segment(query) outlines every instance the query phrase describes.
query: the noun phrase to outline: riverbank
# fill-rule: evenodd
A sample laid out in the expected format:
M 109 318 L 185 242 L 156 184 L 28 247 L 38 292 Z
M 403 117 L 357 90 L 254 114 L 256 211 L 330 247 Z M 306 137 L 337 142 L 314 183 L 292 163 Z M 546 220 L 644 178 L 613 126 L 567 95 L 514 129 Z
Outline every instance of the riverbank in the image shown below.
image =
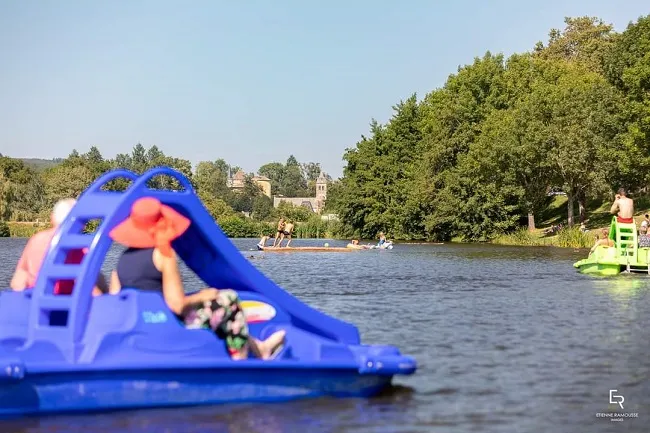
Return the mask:
M 557 196 L 542 216 L 541 226 L 530 232 L 525 226 L 513 233 L 500 236 L 492 240 L 491 243 L 502 245 L 521 246 L 548 246 L 566 248 L 592 248 L 598 236 L 601 236 L 601 229 L 609 228 L 612 216 L 610 212 L 611 202 L 592 202 L 587 205 L 585 223 L 586 233 L 579 230 L 579 222 L 572 228 L 566 227 L 566 211 L 567 200 L 565 196 Z M 644 215 L 650 213 L 650 196 L 634 197 L 636 210 L 634 218 L 638 228 L 643 219 Z M 550 235 L 546 234 L 551 228 L 561 225 L 565 226 Z M 579 216 L 575 219 L 579 221 Z
M 553 236 L 546 236 L 543 229 L 538 229 L 531 232 L 526 228 L 522 228 L 514 233 L 501 236 L 492 240 L 491 243 L 500 245 L 519 246 L 545 246 L 565 248 L 591 248 L 596 240 L 596 231 L 581 232 L 578 227 L 562 229 Z
M 491 240 L 487 243 L 512 246 L 543 246 L 565 248 L 591 248 L 599 235 L 602 228 L 608 228 L 611 221 L 610 202 L 596 201 L 589 203 L 587 207 L 585 225 L 588 232 L 581 232 L 578 225 L 571 228 L 563 228 L 549 233 L 551 229 L 561 224 L 566 227 L 566 210 L 567 200 L 565 196 L 557 196 L 539 218 L 539 226 L 532 232 L 523 227 L 513 233 L 505 234 Z M 258 239 L 263 235 L 273 236 L 276 229 L 276 222 L 264 222 L 236 216 L 231 216 L 219 220 L 218 224 L 229 238 L 243 238 Z M 342 232 L 340 222 L 323 220 L 315 214 L 306 221 L 297 222 L 293 234 L 293 239 L 323 239 L 350 240 L 351 238 L 338 236 Z M 9 237 L 28 238 L 38 231 L 46 228 L 50 225 L 42 222 L 7 222 Z M 637 210 L 635 218 L 638 227 L 643 219 L 643 215 L 650 212 L 650 195 L 634 197 Z M 431 245 L 438 242 L 391 239 L 397 244 Z M 451 240 L 452 243 L 464 243 L 462 239 L 456 238 Z M 360 241 L 364 243 L 376 243 L 376 240 Z M 4 229 L 0 225 L 0 238 Z
M 26 238 L 30 237 L 38 231 L 46 229 L 50 227 L 50 224 L 39 222 L 19 222 L 12 221 L 8 222 L 0 222 L 0 237 L 7 237 Z

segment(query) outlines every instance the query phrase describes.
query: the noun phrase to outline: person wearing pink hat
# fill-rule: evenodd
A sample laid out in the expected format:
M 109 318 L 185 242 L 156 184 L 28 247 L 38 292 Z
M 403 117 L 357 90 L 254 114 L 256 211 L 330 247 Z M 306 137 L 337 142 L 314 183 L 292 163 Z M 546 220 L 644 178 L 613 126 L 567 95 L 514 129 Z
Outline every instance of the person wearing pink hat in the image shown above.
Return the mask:
M 230 289 L 220 290 L 213 288 L 207 288 L 190 295 L 185 294 L 175 252 L 170 242 L 183 235 L 190 225 L 191 221 L 170 207 L 151 197 L 146 197 L 138 200 L 133 204 L 130 215 L 110 232 L 110 237 L 115 241 L 127 247 L 119 259 L 116 268 L 111 274 L 110 293 L 116 294 L 124 287 L 161 293 L 168 307 L 188 328 L 212 329 L 218 337 L 224 340 L 232 359 L 247 359 L 249 350 L 260 359 L 268 359 L 277 354 L 284 341 L 285 331 L 278 331 L 262 342 L 248 335 L 248 328 L 245 316 L 236 292 Z

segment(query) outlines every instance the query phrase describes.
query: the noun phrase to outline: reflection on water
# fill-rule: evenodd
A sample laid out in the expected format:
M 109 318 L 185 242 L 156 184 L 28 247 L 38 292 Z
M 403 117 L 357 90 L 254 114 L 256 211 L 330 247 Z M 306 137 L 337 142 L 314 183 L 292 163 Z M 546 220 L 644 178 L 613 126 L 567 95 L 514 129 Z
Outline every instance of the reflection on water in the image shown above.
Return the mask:
M 614 278 L 595 278 L 592 282 L 592 284 L 601 294 L 606 293 L 610 294 L 614 299 L 630 300 L 637 296 L 642 295 L 644 291 L 648 288 L 648 277 L 641 274 L 628 274 L 624 273 Z
M 555 248 L 523 248 L 482 245 L 397 245 L 392 251 L 363 251 L 348 253 L 266 253 L 254 251 L 256 240 L 236 240 L 237 245 L 257 268 L 302 300 L 327 313 L 354 323 L 360 330 L 364 342 L 396 345 L 416 358 L 420 367 L 415 376 L 395 379 L 395 388 L 373 399 L 319 399 L 276 404 L 256 404 L 133 411 L 95 415 L 64 416 L 0 422 L 0 432 L 209 432 L 545 432 L 646 432 L 650 413 L 650 277 L 646 275 L 623 275 L 613 278 L 596 278 L 578 274 L 571 264 L 587 253 Z M 0 285 L 6 287 L 25 240 L 0 239 Z M 639 412 L 639 418 L 616 423 L 596 417 L 596 413 L 615 410 L 609 403 L 610 388 L 625 396 L 625 411 Z M 188 288 L 199 288 L 203 284 L 184 268 L 184 277 Z M 105 273 L 113 267 L 119 250 L 112 249 L 105 263 Z M 322 245 L 323 240 L 295 240 L 295 245 Z M 329 241 L 333 247 L 347 242 Z

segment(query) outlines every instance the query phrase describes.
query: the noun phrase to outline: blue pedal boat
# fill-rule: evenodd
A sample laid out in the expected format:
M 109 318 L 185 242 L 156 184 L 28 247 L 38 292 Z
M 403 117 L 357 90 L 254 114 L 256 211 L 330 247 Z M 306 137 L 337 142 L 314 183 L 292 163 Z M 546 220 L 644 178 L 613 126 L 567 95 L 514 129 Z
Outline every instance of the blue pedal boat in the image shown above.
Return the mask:
M 116 170 L 104 174 L 84 192 L 52 240 L 34 289 L 26 292 L 0 291 L 0 416 L 17 416 L 33 414 L 246 402 L 279 401 L 317 396 L 369 397 L 389 386 L 394 375 L 413 375 L 417 367 L 414 358 L 402 355 L 395 346 L 361 345 L 358 328 L 311 308 L 275 284 L 247 260 L 216 224 L 195 193 L 189 180 L 180 173 L 166 167 L 158 167 L 139 176 L 127 170 Z M 187 329 L 177 321 L 159 294 L 124 288 L 119 295 L 92 296 L 92 286 L 112 242 L 108 235 L 109 231 L 127 217 L 134 200 L 151 195 L 192 220 L 190 228 L 172 244 L 181 259 L 210 287 L 237 289 L 243 302 L 252 335 L 263 339 L 280 328 L 286 330 L 286 345 L 274 360 L 231 360 L 223 342 L 208 330 Z M 179 191 L 149 189 L 148 182 L 159 175 L 172 176 L 183 186 Z M 80 264 L 64 264 L 66 251 L 85 247 L 89 250 Z M 108 191 L 101 187 L 118 178 L 130 179 L 131 185 L 123 192 Z M 72 295 L 53 294 L 54 284 L 63 280 L 74 281 Z M 102 220 L 94 234 L 84 234 L 84 226 L 90 220 Z

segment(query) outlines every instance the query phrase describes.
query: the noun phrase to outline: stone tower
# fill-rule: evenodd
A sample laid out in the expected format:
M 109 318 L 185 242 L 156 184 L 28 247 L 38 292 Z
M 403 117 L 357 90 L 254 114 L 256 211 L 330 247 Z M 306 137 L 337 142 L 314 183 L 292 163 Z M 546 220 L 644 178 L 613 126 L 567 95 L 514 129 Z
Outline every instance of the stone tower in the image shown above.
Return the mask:
M 324 207 L 325 201 L 327 197 L 327 179 L 324 172 L 321 171 L 316 181 L 316 197 L 317 207 L 316 212 L 320 213 Z

